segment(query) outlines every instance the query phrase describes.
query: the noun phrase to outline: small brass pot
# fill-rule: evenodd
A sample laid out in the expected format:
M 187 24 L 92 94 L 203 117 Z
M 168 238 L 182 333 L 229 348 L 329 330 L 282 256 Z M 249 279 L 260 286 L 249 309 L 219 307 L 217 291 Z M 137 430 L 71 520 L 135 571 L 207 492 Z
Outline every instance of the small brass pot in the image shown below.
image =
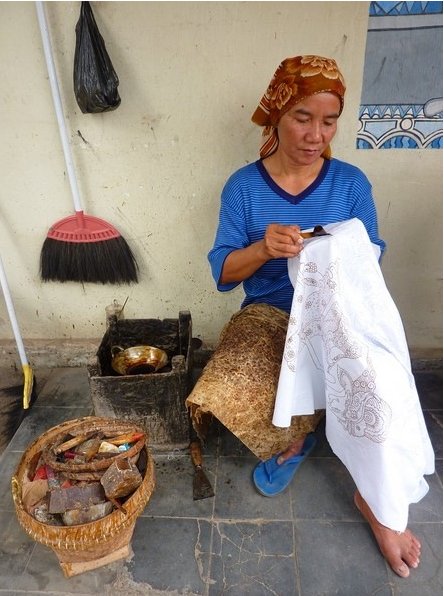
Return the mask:
M 167 354 L 164 350 L 151 346 L 139 345 L 141 346 L 135 346 L 125 349 L 119 346 L 113 346 L 111 349 L 112 358 L 111 365 L 114 371 L 122 375 L 128 375 L 147 374 L 154 373 L 165 367 L 168 362 L 168 358 Z

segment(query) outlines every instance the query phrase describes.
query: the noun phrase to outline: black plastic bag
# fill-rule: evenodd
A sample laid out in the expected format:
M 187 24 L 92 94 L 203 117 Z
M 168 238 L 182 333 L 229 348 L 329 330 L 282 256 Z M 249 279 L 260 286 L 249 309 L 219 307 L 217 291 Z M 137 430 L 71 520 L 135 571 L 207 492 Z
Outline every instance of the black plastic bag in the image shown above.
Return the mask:
M 118 91 L 119 80 L 106 49 L 104 41 L 99 31 L 89 2 L 85 1 L 81 3 L 80 16 L 76 26 L 76 42 L 74 62 L 74 90 L 77 103 L 83 113 L 97 113 L 116 109 L 120 104 L 121 100 Z

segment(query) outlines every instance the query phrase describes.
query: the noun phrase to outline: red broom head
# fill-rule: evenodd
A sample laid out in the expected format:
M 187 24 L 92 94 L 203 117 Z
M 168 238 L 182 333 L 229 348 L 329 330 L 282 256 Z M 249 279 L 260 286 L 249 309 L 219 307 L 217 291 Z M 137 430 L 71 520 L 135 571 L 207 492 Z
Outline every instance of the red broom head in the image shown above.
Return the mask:
M 40 258 L 40 273 L 43 281 L 72 281 L 84 283 L 121 284 L 138 283 L 138 267 L 134 256 L 127 242 L 115 228 L 104 220 L 78 212 L 71 216 L 57 222 L 51 228 L 43 245 Z
M 84 214 L 81 210 L 74 215 L 65 218 L 52 225 L 48 232 L 47 237 L 54 240 L 83 243 L 103 241 L 120 237 L 120 234 L 117 229 L 107 222 L 99 218 Z

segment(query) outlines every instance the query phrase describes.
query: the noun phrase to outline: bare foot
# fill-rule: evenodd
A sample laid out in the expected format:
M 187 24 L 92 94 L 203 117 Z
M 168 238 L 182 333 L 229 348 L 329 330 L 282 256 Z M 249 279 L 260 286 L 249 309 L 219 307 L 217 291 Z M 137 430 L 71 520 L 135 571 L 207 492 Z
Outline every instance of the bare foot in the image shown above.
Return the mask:
M 421 545 L 419 541 L 408 529 L 401 533 L 396 532 L 378 522 L 367 504 L 358 491 L 356 491 L 354 497 L 355 505 L 369 524 L 377 542 L 382 554 L 395 573 L 404 578 L 408 577 L 410 573 L 410 568 L 414 568 L 418 567 L 420 561 Z
M 306 435 L 291 444 L 287 449 L 287 450 L 282 453 L 277 460 L 278 465 L 280 465 L 285 461 L 291 457 L 298 454 L 301 451 L 306 438 Z

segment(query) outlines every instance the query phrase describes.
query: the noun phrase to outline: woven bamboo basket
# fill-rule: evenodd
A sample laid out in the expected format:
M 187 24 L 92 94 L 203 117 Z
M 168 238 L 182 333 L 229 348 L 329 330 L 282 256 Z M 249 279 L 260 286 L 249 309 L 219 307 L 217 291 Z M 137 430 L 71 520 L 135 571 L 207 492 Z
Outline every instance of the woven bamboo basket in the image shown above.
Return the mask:
M 150 498 L 155 486 L 154 462 L 146 444 L 140 449 L 140 454 L 145 453 L 147 463 L 141 484 L 131 496 L 124 503 L 125 513 L 118 509 L 100 520 L 76 526 L 54 526 L 39 522 L 24 509 L 22 498 L 22 484 L 24 479 L 32 476 L 37 461 L 48 445 L 52 444 L 63 434 L 71 433 L 75 434 L 90 430 L 100 430 L 106 432 L 143 432 L 140 428 L 130 423 L 109 418 L 87 417 L 65 422 L 48 430 L 32 443 L 24 453 L 20 461 L 15 474 L 12 478 L 12 495 L 19 524 L 30 537 L 53 550 L 66 577 L 70 577 L 130 556 L 130 544 L 137 518 L 142 512 Z

